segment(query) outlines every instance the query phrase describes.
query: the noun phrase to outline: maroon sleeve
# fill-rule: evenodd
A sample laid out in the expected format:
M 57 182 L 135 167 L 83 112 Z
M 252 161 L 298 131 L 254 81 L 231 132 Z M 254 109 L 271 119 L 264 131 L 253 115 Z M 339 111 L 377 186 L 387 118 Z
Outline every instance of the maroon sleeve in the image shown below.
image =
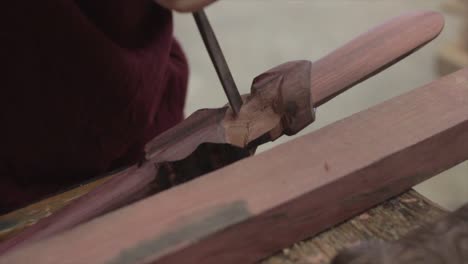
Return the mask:
M 141 156 L 144 143 L 182 120 L 188 74 L 187 64 L 182 50 L 173 38 L 171 13 L 148 0 L 31 0 L 19 1 L 9 0 L 2 2 L 0 10 L 0 109 L 0 137 L 3 142 L 0 152 L 0 211 L 8 210 L 70 185 L 135 161 Z

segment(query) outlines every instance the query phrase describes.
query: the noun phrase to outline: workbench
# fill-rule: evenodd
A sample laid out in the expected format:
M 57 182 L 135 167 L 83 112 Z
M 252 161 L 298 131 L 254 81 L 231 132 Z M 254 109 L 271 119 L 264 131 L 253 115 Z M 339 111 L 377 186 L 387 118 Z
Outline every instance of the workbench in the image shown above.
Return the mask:
M 328 263 L 336 254 L 341 249 L 374 239 L 388 241 L 394 241 L 414 230 L 422 225 L 434 222 L 446 215 L 447 211 L 441 208 L 413 190 L 409 191 L 339 225 L 314 237 L 296 244 L 261 262 L 263 264 L 295 264 Z M 0 216 L 0 241 L 13 236 L 25 228 L 33 225 L 42 219 L 51 215 L 77 198 L 92 190 L 110 178 L 103 178 L 41 201 L 19 210 Z

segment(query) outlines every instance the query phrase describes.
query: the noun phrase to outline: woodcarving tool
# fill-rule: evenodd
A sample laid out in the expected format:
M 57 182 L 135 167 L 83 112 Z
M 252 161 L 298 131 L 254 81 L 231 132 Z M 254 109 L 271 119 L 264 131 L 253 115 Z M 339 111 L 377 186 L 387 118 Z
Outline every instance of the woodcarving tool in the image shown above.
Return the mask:
M 215 34 L 211 26 L 207 16 L 203 9 L 198 11 L 193 14 L 197 25 L 208 52 L 216 70 L 218 76 L 224 89 L 230 105 L 235 115 L 238 114 L 242 105 L 242 99 L 236 85 L 217 39 Z

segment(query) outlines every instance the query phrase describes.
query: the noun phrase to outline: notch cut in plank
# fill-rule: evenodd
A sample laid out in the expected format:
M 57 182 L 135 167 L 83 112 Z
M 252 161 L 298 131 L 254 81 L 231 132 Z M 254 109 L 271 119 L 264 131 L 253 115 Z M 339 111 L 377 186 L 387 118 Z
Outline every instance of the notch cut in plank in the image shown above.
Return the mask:
M 234 164 L 198 179 L 99 218 L 52 238 L 41 241 L 12 252 L 0 259 L 0 263 L 19 263 L 31 261 L 35 263 L 63 263 L 64 258 L 73 263 L 234 263 L 252 263 L 298 241 L 314 235 L 407 190 L 426 179 L 460 163 L 468 158 L 468 68 L 388 101 L 261 154 Z

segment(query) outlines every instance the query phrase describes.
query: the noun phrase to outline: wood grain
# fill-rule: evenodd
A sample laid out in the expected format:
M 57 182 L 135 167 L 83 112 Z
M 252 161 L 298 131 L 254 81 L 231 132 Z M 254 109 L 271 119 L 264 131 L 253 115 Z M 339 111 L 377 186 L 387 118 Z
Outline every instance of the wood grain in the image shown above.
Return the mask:
M 433 39 L 440 33 L 444 26 L 444 18 L 439 13 L 433 12 L 414 12 L 397 17 L 381 25 L 358 37 L 354 40 L 314 63 L 311 74 L 312 86 L 312 94 L 315 105 L 320 105 L 336 96 L 338 94 L 360 82 L 373 76 L 383 70 L 397 61 L 402 59 Z
M 353 218 L 310 239 L 299 242 L 262 261 L 261 264 L 328 264 L 335 255 L 342 250 L 367 241 L 377 239 L 388 241 L 396 241 L 422 225 L 434 223 L 447 213 L 429 200 L 416 192 L 411 190 Z M 0 216 L 0 241 L 19 232 L 24 228 L 24 224 L 33 225 L 46 216 L 70 203 L 72 199 L 84 195 L 103 182 L 97 181 L 84 186 L 80 186 L 67 192 L 60 194 L 20 210 L 12 212 L 6 215 Z
M 112 178 L 110 177 L 103 177 L 105 178 L 95 179 L 88 183 L 82 184 L 72 189 L 54 196 L 50 197 L 28 206 L 0 216 L 0 242 L 11 238 L 27 228 L 36 225 L 41 220 L 47 218 L 52 215 L 61 210 L 64 206 L 69 204 L 102 184 Z
M 105 177 L 107 181 L 87 194 L 77 198 L 61 210 L 52 212 L 53 214 L 20 233 L 0 243 L 0 255 L 31 242 L 51 236 L 113 210 L 148 196 L 188 181 L 205 174 L 223 167 L 236 161 L 254 154 L 255 148 L 240 149 L 224 144 L 205 144 L 199 146 L 192 155 L 182 160 L 168 163 L 164 162 L 157 165 L 147 162 L 140 165 L 136 165 Z
M 224 107 L 219 109 L 206 109 L 198 110 L 182 122 L 171 129 L 166 131 L 148 143 L 145 148 L 146 158 L 155 163 L 167 162 L 180 160 L 189 156 L 200 145 L 204 143 L 225 143 L 224 130 L 220 125 L 224 117 L 228 107 Z
M 318 106 L 337 94 L 341 87 L 343 91 L 352 85 L 367 78 L 374 73 L 392 64 L 437 36 L 443 28 L 443 19 L 441 15 L 433 12 L 422 12 L 402 16 L 391 20 L 363 35 L 314 64 L 304 61 L 286 63 L 270 70 L 256 78 L 252 86 L 252 94 L 243 96 L 246 102 L 235 120 L 227 107 L 216 109 L 198 111 L 182 123 L 148 143 L 146 150 L 148 160 L 166 169 L 162 176 L 153 165 L 135 166 L 124 171 L 85 197 L 79 199 L 64 210 L 21 234 L 17 237 L 0 244 L 0 254 L 29 241 L 49 236 L 68 229 L 119 206 L 130 202 L 150 191 L 150 183 L 157 186 L 156 191 L 192 179 L 252 154 L 258 144 L 275 139 L 284 134 L 293 135 L 315 120 L 313 106 Z M 242 150 L 234 147 L 223 146 L 211 148 L 224 150 L 218 162 L 213 162 L 213 156 L 199 149 L 206 149 L 200 145 L 207 143 L 226 143 L 247 149 Z M 209 169 L 195 169 L 203 164 Z
M 468 68 L 428 85 L 374 107 L 259 155 L 241 161 L 200 178 L 96 219 L 57 236 L 9 253 L 0 259 L 0 263 L 21 263 L 33 260 L 37 263 L 63 263 L 63 259 L 86 263 L 252 263 L 298 241 L 316 234 L 400 193 L 420 182 L 468 159 Z
M 444 19 L 441 14 L 434 12 L 416 12 L 406 14 L 392 19 L 372 29 L 332 52 L 311 65 L 306 61 L 289 62 L 278 66 L 262 74 L 253 80 L 251 95 L 244 95 L 244 104 L 241 109 L 238 117 L 234 118 L 233 112 L 229 108 L 202 110 L 194 113 L 197 120 L 200 115 L 215 122 L 192 122 L 189 127 L 188 123 L 182 123 L 159 137 L 148 143 L 146 149 L 147 159 L 157 162 L 161 152 L 180 153 L 185 155 L 172 155 L 171 160 L 184 158 L 203 142 L 226 143 L 241 147 L 245 147 L 262 136 L 269 134 L 271 141 L 284 134 L 289 135 L 294 135 L 315 120 L 314 107 L 318 107 L 353 86 L 371 77 L 399 61 L 423 46 L 438 36 L 444 27 Z M 224 119 L 218 119 L 223 109 L 225 113 Z M 299 117 L 291 118 L 292 113 L 301 113 Z M 287 124 L 290 119 L 296 119 L 296 124 Z M 310 103 L 303 102 L 303 98 L 310 98 Z M 189 136 L 186 131 L 197 131 Z M 185 135 L 185 139 L 181 141 L 179 135 Z M 217 118 L 207 118 L 212 116 Z
M 400 240 L 392 243 L 377 241 L 364 243 L 351 249 L 345 250 L 335 257 L 332 264 L 370 264 L 374 263 L 387 264 L 411 264 L 415 263 L 434 264 L 461 264 L 468 263 L 468 205 L 466 205 L 455 212 L 450 214 L 443 219 L 435 223 L 428 225 L 416 230 Z
M 134 166 L 110 176 L 112 178 L 86 195 L 79 198 L 74 202 L 62 209 L 54 213 L 53 217 L 46 218 L 37 224 L 21 233 L 5 241 L 0 244 L 0 253 L 6 252 L 21 245 L 26 242 L 29 243 L 52 235 L 75 226 L 95 217 L 120 207 L 125 204 L 135 199 L 144 192 L 147 187 L 155 178 L 157 174 L 157 168 L 153 165 L 149 163 L 142 167 Z M 82 206 L 84 205 L 92 205 L 90 206 Z
M 294 135 L 312 123 L 315 119 L 315 111 L 310 100 L 310 75 L 312 64 L 310 61 L 292 61 L 278 66 L 267 71 L 254 79 L 251 94 L 246 97 L 245 102 L 238 115 L 234 117 L 229 110 L 226 114 L 226 116 L 220 123 L 224 129 L 226 142 L 232 145 L 240 147 L 245 147 L 263 136 L 267 136 L 269 140 L 273 140 L 283 135 Z
M 405 236 L 424 225 L 433 224 L 449 213 L 442 209 L 426 198 L 412 190 L 404 194 L 386 201 L 378 206 L 367 211 L 309 239 L 299 242 L 267 259 L 263 260 L 260 264 L 330 264 L 330 261 L 342 250 L 371 241 L 379 240 L 391 242 L 399 239 Z

